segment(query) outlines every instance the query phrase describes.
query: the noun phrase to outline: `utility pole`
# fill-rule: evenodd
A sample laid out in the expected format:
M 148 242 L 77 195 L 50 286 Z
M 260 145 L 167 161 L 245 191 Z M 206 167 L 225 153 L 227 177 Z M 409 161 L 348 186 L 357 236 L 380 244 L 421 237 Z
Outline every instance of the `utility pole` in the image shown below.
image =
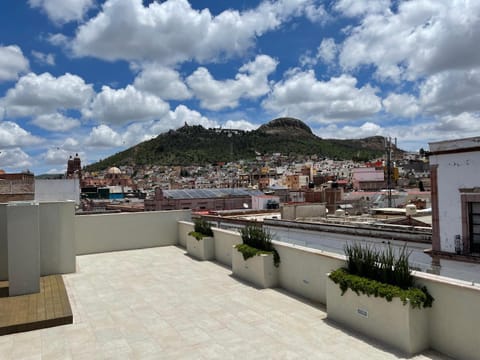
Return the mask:
M 392 175 L 391 166 L 391 137 L 385 139 L 385 146 L 386 150 L 387 164 L 386 163 L 387 169 L 387 181 L 388 201 L 388 207 L 391 208 L 392 206 L 392 192 L 391 185 L 392 187 L 391 180 Z

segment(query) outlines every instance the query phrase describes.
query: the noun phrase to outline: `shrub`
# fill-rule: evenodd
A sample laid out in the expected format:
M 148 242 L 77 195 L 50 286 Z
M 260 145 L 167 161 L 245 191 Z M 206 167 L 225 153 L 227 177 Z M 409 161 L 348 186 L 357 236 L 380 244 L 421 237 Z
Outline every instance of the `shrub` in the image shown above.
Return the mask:
M 358 294 L 363 293 L 369 296 L 371 295 L 383 297 L 388 301 L 391 301 L 393 297 L 399 297 L 405 305 L 408 299 L 413 307 L 431 307 L 434 300 L 425 287 L 419 288 L 414 286 L 414 281 L 409 264 L 409 257 L 412 252 L 407 252 L 406 245 L 396 254 L 390 245 L 384 250 L 377 250 L 374 246 L 355 243 L 351 245 L 347 244 L 344 249 L 347 257 L 347 269 L 340 268 L 329 275 L 330 279 L 340 286 L 343 295 L 349 288 Z
M 370 245 L 363 245 L 356 243 L 351 245 L 347 244 L 344 249 L 347 257 L 347 269 L 350 274 L 364 277 L 400 287 L 406 289 L 413 286 L 413 279 L 409 265 L 409 257 L 412 252 L 407 252 L 406 244 L 397 255 L 389 244 L 385 250 L 378 250 L 374 247 Z
M 278 253 L 272 244 L 272 236 L 269 231 L 264 229 L 256 224 L 248 225 L 241 229 L 240 232 L 243 244 L 236 245 L 236 249 L 241 252 L 245 260 L 256 255 L 268 253 L 273 253 L 274 263 L 275 266 L 278 267 L 280 263 L 280 258 Z
M 421 288 L 412 287 L 405 289 L 389 284 L 384 283 L 356 275 L 351 274 L 345 269 L 341 268 L 332 272 L 329 276 L 332 281 L 339 285 L 343 295 L 349 288 L 358 295 L 362 293 L 368 296 L 382 297 L 389 301 L 396 297 L 400 298 L 404 305 L 409 301 L 412 307 L 412 308 L 431 307 L 434 300 L 425 286 Z
M 198 241 L 204 238 L 205 237 L 211 237 L 213 236 L 213 232 L 211 228 L 211 224 L 209 222 L 202 218 L 197 218 L 194 222 L 194 231 L 189 232 L 188 235 L 193 236 Z

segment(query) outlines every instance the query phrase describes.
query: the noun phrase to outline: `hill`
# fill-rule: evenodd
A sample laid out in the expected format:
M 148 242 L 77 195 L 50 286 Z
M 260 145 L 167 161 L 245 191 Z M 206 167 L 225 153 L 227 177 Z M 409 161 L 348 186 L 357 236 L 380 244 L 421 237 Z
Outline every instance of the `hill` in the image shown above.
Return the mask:
M 279 118 L 261 126 L 257 130 L 251 131 L 220 129 L 206 129 L 199 125 L 190 126 L 186 124 L 181 128 L 163 133 L 153 139 L 143 142 L 89 166 L 88 170 L 101 170 L 111 166 L 155 164 L 160 165 L 201 165 L 209 163 L 225 162 L 243 159 L 252 159 L 258 154 L 266 154 L 279 153 L 290 156 L 318 154 L 318 156 L 339 159 L 349 159 L 368 160 L 384 155 L 384 138 L 379 136 L 362 139 L 349 140 L 323 139 L 314 135 L 309 127 L 300 120 L 291 118 Z

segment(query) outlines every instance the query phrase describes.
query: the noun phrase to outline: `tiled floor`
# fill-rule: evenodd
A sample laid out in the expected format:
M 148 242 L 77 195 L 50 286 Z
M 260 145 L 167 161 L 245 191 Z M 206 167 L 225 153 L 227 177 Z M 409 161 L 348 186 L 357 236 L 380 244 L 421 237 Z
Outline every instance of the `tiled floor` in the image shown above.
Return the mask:
M 323 307 L 310 304 L 278 290 L 258 290 L 231 277 L 231 271 L 217 263 L 196 261 L 185 255 L 185 251 L 176 246 L 77 257 L 78 273 L 64 276 L 74 316 L 74 324 L 59 327 L 0 337 L 0 359 L 220 359 L 396 359 L 399 355 L 371 341 L 340 329 L 325 321 L 326 314 Z M 433 352 L 427 352 L 413 359 L 446 359 Z

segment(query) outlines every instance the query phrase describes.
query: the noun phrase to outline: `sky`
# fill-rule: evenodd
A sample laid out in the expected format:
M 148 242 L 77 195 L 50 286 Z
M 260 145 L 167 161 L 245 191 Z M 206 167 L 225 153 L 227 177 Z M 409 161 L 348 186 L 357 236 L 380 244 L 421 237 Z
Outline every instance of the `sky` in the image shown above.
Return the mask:
M 171 129 L 177 129 L 185 124 L 251 130 L 277 117 L 290 115 L 303 121 L 321 138 L 360 138 L 377 135 L 397 138 L 399 148 L 412 151 L 427 149 L 430 142 L 480 135 L 480 1 L 458 0 L 285 0 L 271 1 L 169 0 L 163 1 L 119 0 L 1 0 L 0 5 L 0 168 L 10 172 L 29 170 L 36 174 L 64 172 L 69 155 L 79 154 L 83 165 L 90 164 Z

